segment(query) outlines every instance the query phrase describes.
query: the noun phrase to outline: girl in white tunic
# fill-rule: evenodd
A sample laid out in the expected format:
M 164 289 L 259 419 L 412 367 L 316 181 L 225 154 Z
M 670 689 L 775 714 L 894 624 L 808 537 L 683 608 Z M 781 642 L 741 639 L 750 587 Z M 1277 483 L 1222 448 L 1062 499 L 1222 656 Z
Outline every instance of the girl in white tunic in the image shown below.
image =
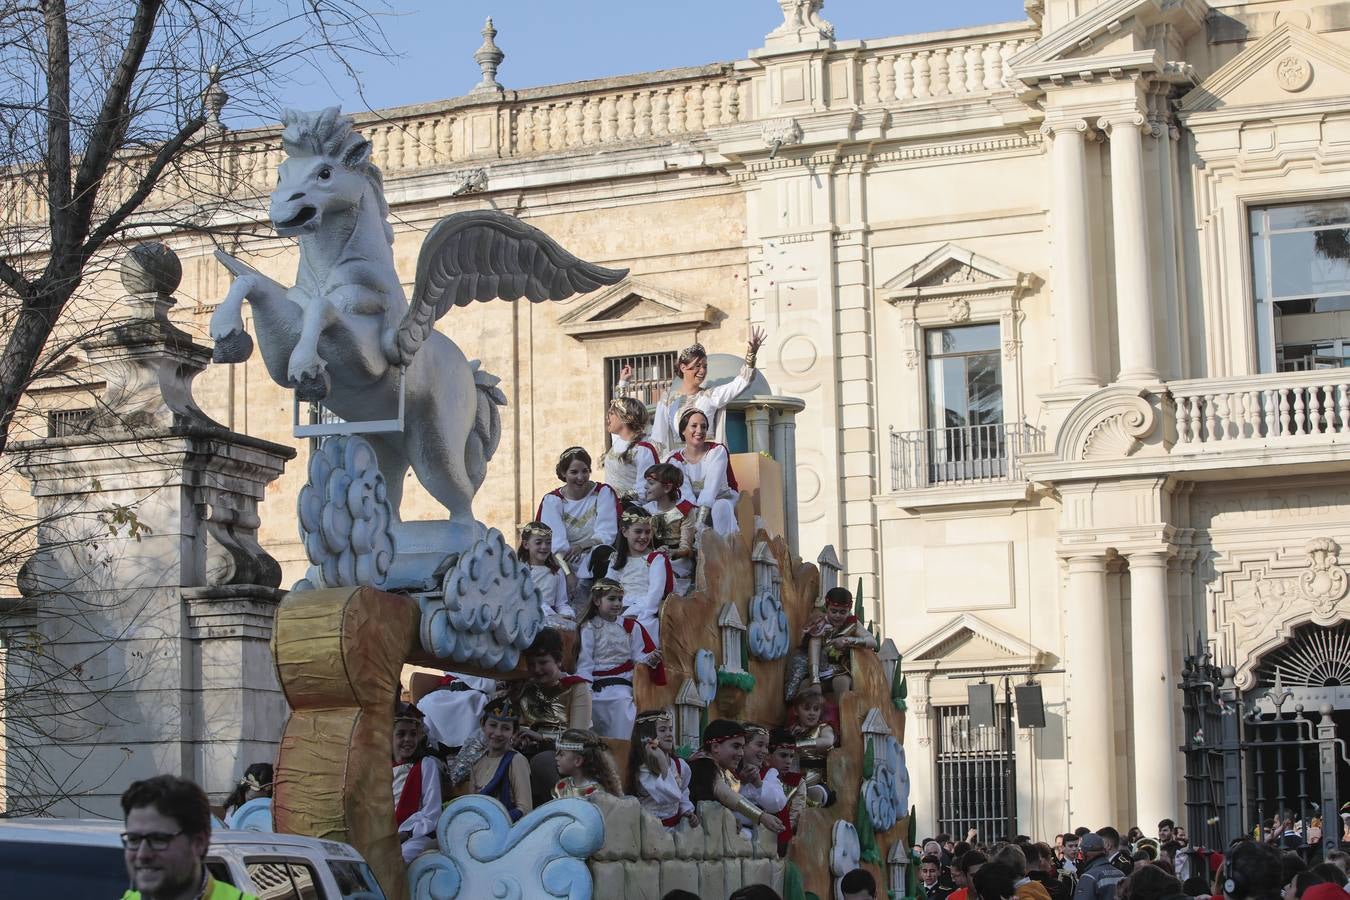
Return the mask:
M 421 711 L 409 704 L 400 704 L 396 712 L 392 742 L 393 778 L 393 792 L 395 807 L 395 820 L 402 847 L 402 858 L 405 864 L 436 844 L 436 828 L 441 812 L 441 788 L 439 767 L 435 757 L 422 755 L 424 734 Z
M 665 672 L 660 651 L 642 626 L 633 618 L 620 616 L 623 604 L 622 587 L 609 579 L 599 579 L 591 588 L 591 606 L 580 628 L 580 648 L 576 674 L 592 683 L 593 698 L 592 709 L 593 730 L 605 737 L 624 739 L 630 737 L 636 713 L 633 691 L 634 671 L 638 665 L 649 666 L 652 683 L 665 685 Z
M 649 499 L 644 474 L 650 467 L 660 462 L 660 453 L 645 432 L 648 411 L 641 402 L 631 397 L 617 397 L 609 403 L 606 415 L 606 428 L 611 437 L 611 446 L 603 458 L 606 482 L 622 500 L 633 500 L 644 502 Z
M 590 582 L 604 575 L 618 530 L 619 501 L 614 491 L 606 485 L 591 480 L 592 458 L 583 447 L 575 446 L 562 451 L 554 472 L 564 485 L 544 496 L 534 517 L 552 530 L 552 549 L 567 578 L 574 608 L 585 609 Z
M 552 529 L 543 523 L 537 521 L 526 524 L 522 530 L 522 540 L 518 550 L 518 558 L 529 566 L 532 581 L 540 591 L 541 610 L 546 626 L 569 631 L 575 630 L 576 624 L 575 613 L 570 603 L 567 583 L 560 566 L 552 551 Z
M 700 520 L 706 523 L 710 516 L 715 531 L 721 535 L 731 535 L 739 530 L 734 507 L 739 497 L 738 487 L 726 446 L 707 440 L 708 417 L 698 409 L 688 409 L 681 417 L 679 424 L 684 446 L 669 457 L 668 461 L 681 469 L 684 477 L 684 499 L 700 508 Z
M 770 742 L 768 729 L 760 725 L 747 722 L 745 726 L 747 737 L 741 769 L 738 774 L 741 781 L 741 796 L 748 799 L 763 811 L 776 815 L 787 806 L 787 796 L 778 772 L 768 764 Z M 738 812 L 735 816 L 744 833 L 752 832 L 754 823 Z
M 643 810 L 661 821 L 667 830 L 674 830 L 682 820 L 694 827 L 699 826 L 699 818 L 689 795 L 691 772 L 689 765 L 674 752 L 674 726 L 669 709 L 644 710 L 637 716 L 631 737 L 628 773 L 630 784 Z
M 706 388 L 702 386 L 707 374 L 707 355 L 703 345 L 696 343 L 682 351 L 677 361 L 681 382 L 676 391 L 667 390 L 657 405 L 653 422 L 652 437 L 655 442 L 667 448 L 677 447 L 680 442 L 679 430 L 676 426 L 682 414 L 689 408 L 699 408 L 715 427 L 710 433 L 719 435 L 724 433 L 724 407 L 748 387 L 755 374 L 757 353 L 767 337 L 765 331 L 757 327 L 752 330 L 747 346 L 744 366 L 732 381 L 714 388 Z
M 674 574 L 669 561 L 664 552 L 652 547 L 653 523 L 649 514 L 642 507 L 630 506 L 623 513 L 621 534 L 617 540 L 610 568 L 606 577 L 620 584 L 623 591 L 624 615 L 638 620 L 659 646 L 659 617 L 661 604 L 674 589 Z

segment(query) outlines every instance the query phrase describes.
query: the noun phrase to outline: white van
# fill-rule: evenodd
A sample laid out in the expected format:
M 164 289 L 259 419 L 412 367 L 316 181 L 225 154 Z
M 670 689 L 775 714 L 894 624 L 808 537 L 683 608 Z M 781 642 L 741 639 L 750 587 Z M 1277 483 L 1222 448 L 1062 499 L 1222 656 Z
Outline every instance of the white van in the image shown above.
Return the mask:
M 118 900 L 129 886 L 120 837 L 122 821 L 101 819 L 0 818 L 0 882 L 6 897 L 65 897 L 95 900 Z M 342 843 L 292 835 L 248 831 L 214 830 L 205 863 L 212 875 L 264 900 L 386 900 L 370 868 L 357 851 Z

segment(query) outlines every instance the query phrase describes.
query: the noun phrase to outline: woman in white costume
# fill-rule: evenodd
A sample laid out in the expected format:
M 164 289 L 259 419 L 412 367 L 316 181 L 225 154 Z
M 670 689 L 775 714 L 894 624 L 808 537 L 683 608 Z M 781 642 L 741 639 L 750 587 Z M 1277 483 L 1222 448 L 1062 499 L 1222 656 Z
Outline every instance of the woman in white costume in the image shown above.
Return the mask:
M 700 521 L 706 523 L 710 516 L 713 528 L 720 535 L 730 535 L 739 530 L 734 508 L 740 495 L 726 446 L 708 440 L 708 416 L 696 407 L 686 409 L 679 422 L 679 432 L 684 441 L 684 447 L 670 455 L 668 462 L 679 467 L 684 477 L 684 499 L 698 507 Z
M 645 503 L 648 499 L 648 488 L 644 475 L 647 470 L 660 462 L 660 453 L 646 433 L 647 410 L 640 401 L 632 397 L 617 397 L 610 401 L 606 414 L 606 428 L 611 437 L 611 446 L 602 459 L 606 482 L 622 500 L 635 500 Z
M 583 611 L 588 604 L 589 585 L 606 572 L 613 544 L 618 534 L 619 499 L 611 487 L 591 480 L 592 458 L 584 448 L 575 446 L 562 451 L 554 472 L 563 485 L 543 497 L 534 518 L 549 527 L 552 533 L 552 549 L 568 582 L 574 610 Z
M 745 390 L 754 378 L 758 350 L 766 340 L 766 331 L 757 327 L 752 329 L 743 366 L 737 376 L 728 383 L 712 388 L 702 387 L 707 374 L 707 354 L 702 344 L 696 343 L 682 351 L 677 361 L 681 382 L 676 391 L 667 390 L 656 407 L 651 435 L 654 442 L 668 449 L 678 447 L 681 442 L 677 424 L 688 409 L 697 408 L 704 413 L 710 424 L 709 436 L 725 436 L 724 407 Z

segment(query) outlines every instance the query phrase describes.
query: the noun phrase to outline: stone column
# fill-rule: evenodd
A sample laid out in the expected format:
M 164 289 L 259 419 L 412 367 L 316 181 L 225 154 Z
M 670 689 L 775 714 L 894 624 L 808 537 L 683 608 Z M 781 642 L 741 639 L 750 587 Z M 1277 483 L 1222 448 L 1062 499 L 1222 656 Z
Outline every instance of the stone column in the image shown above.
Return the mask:
M 1069 693 L 1067 725 L 1071 822 L 1106 823 L 1114 821 L 1116 807 L 1114 777 L 1115 760 L 1112 700 L 1115 678 L 1110 666 L 1106 561 L 1104 552 L 1071 556 L 1068 560 L 1066 663 Z
M 1086 121 L 1080 118 L 1045 125 L 1041 131 L 1052 139 L 1050 157 L 1052 188 L 1051 208 L 1053 278 L 1051 283 L 1058 344 L 1056 356 L 1057 386 L 1065 389 L 1098 387 L 1101 383 L 1095 351 L 1091 273 L 1091 250 L 1086 172 L 1086 140 L 1088 128 Z
M 1110 151 L 1116 299 L 1120 365 L 1119 380 L 1129 382 L 1156 382 L 1160 379 L 1155 332 L 1155 305 L 1153 301 L 1143 169 L 1143 134 L 1148 120 L 1138 111 L 1105 119 L 1105 125 L 1110 138 Z
M 775 411 L 771 419 L 772 443 L 772 454 L 779 462 L 783 471 L 785 516 L 787 533 L 785 537 L 789 545 L 794 551 L 798 549 L 798 519 L 797 468 L 795 438 L 795 418 L 796 410 L 789 408 Z
M 749 452 L 757 453 L 762 452 L 771 452 L 771 446 L 769 416 L 769 410 L 762 406 L 750 406 L 745 409 L 745 419 L 747 430 L 747 443 Z
M 1133 709 L 1133 745 L 1137 822 L 1157 822 L 1164 818 L 1175 818 L 1180 813 L 1176 766 L 1178 754 L 1173 709 L 1178 701 L 1168 614 L 1168 554 L 1160 550 L 1128 553 L 1131 588 L 1131 621 Z

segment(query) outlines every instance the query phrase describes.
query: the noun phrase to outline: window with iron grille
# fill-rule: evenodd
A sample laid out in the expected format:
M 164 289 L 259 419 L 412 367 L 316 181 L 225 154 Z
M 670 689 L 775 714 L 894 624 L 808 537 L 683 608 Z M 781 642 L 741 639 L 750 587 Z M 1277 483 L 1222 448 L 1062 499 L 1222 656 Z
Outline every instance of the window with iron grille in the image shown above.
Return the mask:
M 633 374 L 622 395 L 634 397 L 648 406 L 654 406 L 675 378 L 677 355 L 674 351 L 609 358 L 605 359 L 605 404 L 621 393 L 616 389 L 624 366 L 632 366 Z
M 1006 746 L 1000 726 L 978 727 L 971 724 L 968 705 L 934 706 L 937 743 L 936 772 L 938 831 L 963 837 L 969 828 L 976 828 L 981 841 L 988 842 L 1008 831 L 1008 791 L 1009 773 L 1014 763 L 1012 747 Z M 995 704 L 995 722 L 1003 722 L 1003 704 Z
M 76 435 L 88 433 L 93 424 L 95 416 L 95 409 L 82 407 L 78 408 L 51 411 L 47 412 L 47 436 L 51 438 Z

